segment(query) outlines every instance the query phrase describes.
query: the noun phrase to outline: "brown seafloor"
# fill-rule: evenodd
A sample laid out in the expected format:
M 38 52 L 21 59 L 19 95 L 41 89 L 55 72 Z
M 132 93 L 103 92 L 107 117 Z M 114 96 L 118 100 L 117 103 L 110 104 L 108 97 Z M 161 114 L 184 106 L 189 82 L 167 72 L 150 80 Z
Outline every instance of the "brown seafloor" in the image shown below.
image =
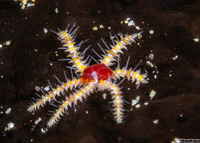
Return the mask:
M 17 2 L 11 0 L 5 1 L 0 1 L 0 44 L 11 39 L 11 44 L 0 49 L 0 98 L 1 96 L 0 105 L 0 141 L 3 143 L 45 142 L 100 143 L 138 143 L 171 142 L 175 137 L 182 138 L 187 138 L 200 139 L 199 129 L 200 123 L 200 42 L 194 42 L 193 38 L 200 37 L 200 3 L 196 0 L 151 0 L 147 1 L 143 0 L 112 0 L 108 1 L 88 0 L 83 1 L 79 0 L 41 0 L 36 0 L 35 6 L 22 10 Z M 97 42 L 101 42 L 101 38 L 104 38 L 108 44 L 112 43 L 109 39 L 109 32 L 111 31 L 115 34 L 120 32 L 132 34 L 137 31 L 132 27 L 129 27 L 125 24 L 121 24 L 128 16 L 132 19 L 144 30 L 142 39 L 138 40 L 141 44 L 141 47 L 134 44 L 127 49 L 121 57 L 121 65 L 125 67 L 127 57 L 132 56 L 128 67 L 133 67 L 143 58 L 143 62 L 139 67 L 143 72 L 147 69 L 150 83 L 142 85 L 137 90 L 135 85 L 130 82 L 126 81 L 121 84 L 124 98 L 130 102 L 138 95 L 141 97 L 140 104 L 140 108 L 131 107 L 131 104 L 125 105 L 126 109 L 124 123 L 119 125 L 114 122 L 109 101 L 111 101 L 108 92 L 106 101 L 102 96 L 103 92 L 94 93 L 76 107 L 77 111 L 69 110 L 69 114 L 62 117 L 58 124 L 49 129 L 46 133 L 42 133 L 40 129 L 45 129 L 46 123 L 50 117 L 46 114 L 50 106 L 46 105 L 44 109 L 37 110 L 34 115 L 26 111 L 34 96 L 35 86 L 47 86 L 47 79 L 56 84 L 53 74 L 57 75 L 59 79 L 64 80 L 63 70 L 66 70 L 69 78 L 71 73 L 65 67 L 71 65 L 64 62 L 58 62 L 57 59 L 65 56 L 64 52 L 56 49 L 61 45 L 55 34 L 49 31 L 51 29 L 56 31 L 56 28 L 65 29 L 66 26 L 75 22 L 80 28 L 77 33 L 76 40 L 80 42 L 83 39 L 89 39 L 89 41 L 83 45 L 81 51 L 90 44 L 95 48 L 97 52 L 101 52 L 97 46 Z M 147 57 L 151 52 L 152 49 L 154 56 L 153 62 L 157 67 L 159 72 L 158 77 L 154 79 L 153 69 L 146 65 Z M 15 128 L 5 132 L 5 128 L 9 122 L 15 123 Z M 153 88 L 156 92 L 156 96 L 150 101 L 148 95 Z M 34 122 L 38 117 L 42 117 L 42 121 L 34 127 Z M 92 30 L 92 27 L 102 25 L 105 27 L 96 31 Z M 85 55 L 94 54 L 90 48 Z M 11 107 L 11 111 L 8 115 L 4 112 Z M 154 35 L 149 34 L 149 30 L 154 30 Z M 44 33 L 44 28 L 48 29 L 48 33 Z M 55 51 L 58 51 L 58 57 L 56 56 Z M 147 107 L 143 104 L 148 101 Z M 54 12 L 57 7 L 58 13 Z M 152 122 L 158 120 L 157 124 Z M 178 56 L 176 60 L 172 58 Z

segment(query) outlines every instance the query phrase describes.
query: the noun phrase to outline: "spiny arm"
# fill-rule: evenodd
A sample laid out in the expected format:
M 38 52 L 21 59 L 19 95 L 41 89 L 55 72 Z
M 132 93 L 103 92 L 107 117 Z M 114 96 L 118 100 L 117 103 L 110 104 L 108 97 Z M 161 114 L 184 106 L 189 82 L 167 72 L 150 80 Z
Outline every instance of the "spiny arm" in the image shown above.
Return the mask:
M 115 84 L 111 82 L 106 82 L 102 80 L 101 80 L 99 85 L 98 86 L 99 90 L 103 90 L 107 89 L 111 91 L 113 101 L 112 101 L 114 109 L 113 110 L 114 112 L 113 113 L 115 121 L 119 124 L 123 122 L 123 112 L 124 110 L 123 105 L 124 100 L 123 100 L 121 95 L 122 93 L 119 87 Z
M 93 82 L 90 83 L 86 86 L 79 90 L 75 93 L 69 96 L 69 99 L 67 96 L 65 101 L 62 101 L 62 103 L 59 107 L 58 110 L 57 108 L 48 122 L 47 125 L 49 128 L 53 126 L 60 118 L 60 116 L 63 116 L 63 113 L 68 110 L 68 107 L 71 107 L 73 103 L 76 105 L 78 100 L 81 101 L 82 101 L 83 96 L 85 99 L 86 97 L 86 96 L 93 92 L 94 86 L 95 86 Z
M 116 61 L 115 60 L 114 58 L 118 56 L 119 53 L 123 53 L 122 50 L 122 49 L 126 49 L 127 51 L 126 45 L 130 44 L 135 41 L 135 40 L 141 33 L 142 32 L 130 35 L 126 35 L 125 37 L 121 37 L 121 40 L 120 41 L 116 41 L 116 45 L 112 46 L 111 45 L 112 49 L 106 52 L 108 53 L 105 55 L 103 55 L 103 59 L 100 59 L 100 62 L 106 64 L 104 65 L 108 66 L 112 65 L 112 61 Z
M 79 83 L 81 82 L 80 79 L 77 79 L 73 78 L 75 79 L 65 82 L 67 83 L 62 83 L 62 85 L 58 85 L 57 88 L 53 89 L 46 94 L 41 96 L 43 97 L 42 98 L 37 100 L 36 102 L 29 106 L 29 108 L 27 110 L 30 112 L 36 111 L 35 110 L 40 108 L 42 105 L 42 107 L 47 103 L 45 102 L 49 102 L 53 100 L 53 98 L 54 100 L 56 96 L 60 96 L 61 92 L 62 94 L 63 92 L 68 90 L 68 88 L 72 89 L 72 87 L 76 87 L 81 84 Z
M 129 70 L 126 70 L 126 68 L 121 69 L 117 68 L 113 73 L 113 75 L 117 78 L 124 77 L 122 78 L 126 77 L 129 81 L 131 78 L 132 82 L 136 81 L 137 88 L 139 87 L 140 83 L 144 83 L 142 84 L 148 83 L 147 79 L 145 78 L 147 78 L 147 74 L 146 73 L 144 74 L 140 74 L 140 70 L 135 71 L 130 68 Z
M 77 72 L 81 72 L 82 74 L 83 70 L 88 66 L 84 64 L 84 61 L 82 61 L 83 57 L 78 54 L 80 53 L 76 51 L 80 48 L 78 47 L 75 46 L 74 38 L 75 40 L 74 36 L 76 32 L 78 29 L 78 27 L 74 29 L 76 30 L 71 31 L 75 25 L 73 25 L 69 31 L 66 27 L 66 30 L 58 32 L 59 33 L 56 33 L 59 37 L 62 43 L 64 43 L 62 49 L 65 49 L 65 52 L 69 52 L 68 58 L 69 56 L 71 59 L 71 61 L 69 62 L 73 63 L 73 67 L 77 68 Z M 81 43 L 80 44 L 81 46 Z

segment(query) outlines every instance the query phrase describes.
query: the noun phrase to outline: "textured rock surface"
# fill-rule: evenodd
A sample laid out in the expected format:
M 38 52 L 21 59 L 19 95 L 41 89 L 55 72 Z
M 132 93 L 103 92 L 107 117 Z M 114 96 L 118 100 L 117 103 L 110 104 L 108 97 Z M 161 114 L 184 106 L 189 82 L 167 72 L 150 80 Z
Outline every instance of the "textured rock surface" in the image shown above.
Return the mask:
M 161 0 L 157 1 L 133 0 L 109 1 L 87 0 L 83 1 L 79 0 L 60 0 L 54 1 L 50 0 L 36 0 L 34 7 L 30 7 L 25 10 L 20 9 L 19 3 L 11 1 L 0 1 L 0 43 L 11 40 L 11 44 L 0 49 L 0 73 L 1 77 L 0 82 L 0 104 L 1 108 L 0 121 L 0 138 L 1 142 L 32 142 L 69 142 L 80 142 L 84 143 L 95 142 L 103 143 L 160 142 L 171 142 L 175 137 L 186 138 L 200 138 L 199 130 L 200 126 L 200 48 L 200 42 L 195 43 L 192 39 L 200 36 L 200 15 L 199 2 L 194 0 Z M 35 115 L 28 113 L 26 109 L 34 96 L 35 87 L 48 85 L 46 81 L 49 80 L 53 83 L 57 83 L 52 75 L 56 74 L 61 80 L 65 80 L 63 70 L 67 70 L 67 76 L 70 77 L 70 71 L 64 67 L 71 65 L 65 62 L 58 62 L 57 59 L 65 57 L 64 52 L 56 49 L 61 45 L 55 34 L 49 31 L 51 29 L 55 31 L 59 28 L 64 30 L 67 25 L 75 23 L 80 26 L 76 38 L 78 43 L 82 40 L 89 39 L 89 41 L 82 46 L 81 51 L 90 44 L 97 52 L 101 52 L 97 45 L 97 42 L 101 43 L 101 37 L 109 44 L 113 44 L 109 39 L 109 32 L 112 31 L 116 34 L 119 32 L 132 34 L 137 30 L 120 23 L 128 17 L 132 18 L 143 30 L 143 38 L 139 40 L 141 47 L 134 44 L 127 49 L 121 57 L 121 65 L 125 66 L 127 57 L 131 56 L 129 66 L 133 67 L 143 58 L 143 63 L 139 66 L 144 72 L 144 68 L 148 71 L 149 79 L 149 83 L 145 85 L 141 85 L 139 89 L 135 89 L 135 85 L 128 81 L 122 82 L 124 98 L 129 102 L 139 95 L 141 104 L 140 108 L 131 107 L 131 104 L 125 105 L 128 110 L 125 115 L 125 123 L 118 125 L 113 121 L 111 111 L 111 105 L 106 104 L 111 100 L 108 92 L 106 100 L 102 98 L 103 92 L 94 93 L 85 101 L 81 103 L 76 107 L 77 111 L 70 109 L 69 114 L 64 116 L 60 121 L 58 125 L 51 128 L 45 133 L 41 133 L 41 128 L 45 128 L 48 119 L 47 110 L 52 109 L 49 105 L 43 109 L 37 111 Z M 157 79 L 154 79 L 153 69 L 145 64 L 146 58 L 151 52 L 153 50 L 154 58 L 152 62 L 158 67 L 159 73 Z M 9 122 L 15 123 L 15 128 L 5 132 L 5 128 Z M 150 101 L 148 95 L 153 88 L 156 92 L 156 96 Z M 34 127 L 34 122 L 38 117 L 42 117 L 42 121 Z M 92 27 L 102 25 L 105 27 L 96 31 L 92 30 Z M 90 48 L 85 56 L 94 54 Z M 4 112 L 9 108 L 13 109 L 8 115 Z M 149 30 L 154 30 L 154 35 L 149 34 Z M 158 123 L 154 125 L 153 121 L 158 119 Z M 178 54 L 178 59 L 174 60 L 172 59 Z M 148 106 L 144 106 L 144 102 L 149 102 Z M 48 29 L 47 33 L 44 32 L 44 28 Z M 59 51 L 57 57 L 55 51 Z M 58 13 L 54 12 L 57 7 Z

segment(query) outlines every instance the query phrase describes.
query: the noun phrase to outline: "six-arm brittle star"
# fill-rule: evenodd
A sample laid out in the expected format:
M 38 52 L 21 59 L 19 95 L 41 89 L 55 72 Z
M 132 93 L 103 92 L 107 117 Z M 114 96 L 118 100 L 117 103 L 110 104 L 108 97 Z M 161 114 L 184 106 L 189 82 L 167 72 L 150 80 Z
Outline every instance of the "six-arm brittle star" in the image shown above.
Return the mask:
M 88 96 L 93 93 L 94 90 L 98 91 L 99 90 L 109 90 L 111 95 L 112 95 L 113 111 L 114 118 L 118 124 L 122 123 L 123 119 L 124 110 L 123 106 L 124 102 L 121 91 L 117 84 L 113 83 L 113 79 L 126 78 L 129 80 L 135 81 L 137 88 L 140 83 L 147 83 L 146 77 L 147 77 L 146 73 L 144 74 L 140 74 L 140 70 L 135 71 L 136 66 L 134 69 L 127 69 L 128 65 L 128 60 L 126 67 L 120 69 L 119 66 L 114 70 L 112 70 L 109 68 L 113 63 L 119 55 L 119 53 L 122 53 L 122 49 L 127 49 L 125 45 L 130 45 L 142 32 L 130 35 L 120 36 L 120 40 L 113 41 L 113 44 L 110 49 L 108 45 L 105 46 L 109 49 L 105 52 L 100 45 L 101 49 L 104 53 L 102 59 L 100 59 L 98 64 L 94 64 L 90 66 L 86 62 L 82 60 L 83 58 L 82 54 L 79 53 L 78 50 L 81 44 L 75 47 L 74 36 L 78 28 L 78 27 L 73 30 L 74 24 L 70 30 L 68 30 L 68 26 L 65 31 L 60 31 L 56 33 L 63 44 L 63 49 L 65 49 L 65 52 L 69 52 L 68 57 L 70 57 L 70 62 L 79 74 L 82 77 L 78 79 L 74 78 L 65 82 L 61 82 L 57 79 L 60 84 L 55 88 L 51 87 L 51 91 L 48 91 L 45 95 L 44 91 L 40 99 L 39 99 L 28 107 L 27 111 L 32 112 L 39 108 L 44 106 L 47 102 L 51 102 L 55 100 L 57 95 L 59 96 L 70 89 L 74 88 L 79 87 L 79 90 L 69 96 L 66 96 L 65 100 L 61 101 L 58 107 L 53 114 L 47 124 L 48 127 L 52 127 L 68 109 L 70 107 L 72 107 L 72 104 L 76 105 L 77 101 L 81 101 Z

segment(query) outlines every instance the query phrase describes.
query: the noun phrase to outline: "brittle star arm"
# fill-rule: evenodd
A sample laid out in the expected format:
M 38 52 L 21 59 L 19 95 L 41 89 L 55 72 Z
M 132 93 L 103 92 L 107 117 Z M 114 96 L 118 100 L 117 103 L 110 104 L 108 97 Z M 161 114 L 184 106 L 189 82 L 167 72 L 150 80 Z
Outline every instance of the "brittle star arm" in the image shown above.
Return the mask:
M 59 37 L 62 43 L 64 43 L 62 49 L 65 49 L 65 52 L 69 52 L 68 58 L 69 56 L 71 59 L 70 63 L 74 64 L 72 65 L 78 70 L 76 71 L 82 73 L 83 71 L 87 66 L 82 59 L 84 58 L 78 54 L 80 53 L 78 52 L 77 52 L 79 48 L 80 47 L 75 46 L 75 42 L 74 41 L 75 37 L 74 36 L 78 28 L 77 26 L 73 32 L 72 30 L 75 25 L 73 25 L 69 31 L 66 27 L 66 30 L 58 32 L 59 33 L 56 33 Z M 81 46 L 81 43 L 80 44 Z
M 130 46 L 132 42 L 135 42 L 135 40 L 141 33 L 142 32 L 130 35 L 126 35 L 125 37 L 119 37 L 122 39 L 119 41 L 115 41 L 116 43 L 115 45 L 111 46 L 113 48 L 110 50 L 108 50 L 106 55 L 103 55 L 103 59 L 98 60 L 102 63 L 103 63 L 107 66 L 111 66 L 113 64 L 112 61 L 115 61 L 115 57 L 120 56 L 117 54 L 122 53 L 123 53 L 122 50 L 122 49 L 126 49 L 127 51 L 126 45 L 128 45 L 129 44 Z
M 95 86 L 94 82 L 92 82 L 90 83 L 79 90 L 73 94 L 69 96 L 69 99 L 67 96 L 65 101 L 64 102 L 63 100 L 61 105 L 59 105 L 59 108 L 55 110 L 55 111 L 50 119 L 47 124 L 47 125 L 49 128 L 53 126 L 60 118 L 60 116 L 63 116 L 63 113 L 68 110 L 68 107 L 71 107 L 73 103 L 74 104 L 76 105 L 78 100 L 81 101 L 82 101 L 82 98 L 85 98 L 91 94 L 89 93 L 92 93 Z
M 144 83 L 142 84 L 148 83 L 147 79 L 145 78 L 147 78 L 147 74 L 146 73 L 144 74 L 140 74 L 140 70 L 134 71 L 135 70 L 131 70 L 133 69 L 131 68 L 127 70 L 125 67 L 122 69 L 117 68 L 114 72 L 113 70 L 113 74 L 115 78 L 124 78 L 126 77 L 129 81 L 131 78 L 132 82 L 136 81 L 136 84 L 137 88 L 139 87 L 140 83 Z
M 68 90 L 68 88 L 73 89 L 71 88 L 76 87 L 81 84 L 81 83 L 80 79 L 77 79 L 73 78 L 75 79 L 66 82 L 64 83 L 63 81 L 62 85 L 58 85 L 55 89 L 52 89 L 52 91 L 50 91 L 46 94 L 45 95 L 43 91 L 43 95 L 40 97 L 42 97 L 41 99 L 37 99 L 37 101 L 33 103 L 29 106 L 27 110 L 30 112 L 36 111 L 35 110 L 40 108 L 41 106 L 43 107 L 46 103 L 47 102 L 51 102 L 54 98 L 55 100 L 56 96 L 60 96 L 61 92 L 62 94 L 63 92 Z
M 119 124 L 123 122 L 123 116 L 124 112 L 123 114 L 124 109 L 123 107 L 124 101 L 121 94 L 122 94 L 122 93 L 119 87 L 115 84 L 111 82 L 108 82 L 100 81 L 99 87 L 97 87 L 101 90 L 106 89 L 110 90 L 112 97 L 113 101 L 112 101 L 114 109 L 113 108 L 114 113 L 113 111 L 114 118 L 118 125 Z

